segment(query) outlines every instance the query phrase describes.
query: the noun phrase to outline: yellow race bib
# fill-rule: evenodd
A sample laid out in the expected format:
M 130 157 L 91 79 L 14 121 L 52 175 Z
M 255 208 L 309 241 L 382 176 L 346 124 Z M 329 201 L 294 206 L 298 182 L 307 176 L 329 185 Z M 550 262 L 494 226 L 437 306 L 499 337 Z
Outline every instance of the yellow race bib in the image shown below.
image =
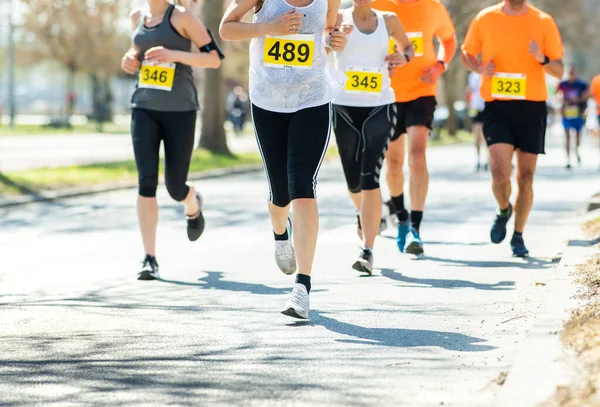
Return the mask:
M 348 68 L 346 71 L 347 79 L 345 87 L 346 92 L 350 93 L 371 94 L 378 94 L 382 92 L 383 79 L 383 75 L 380 70 L 376 69 L 360 68 Z
M 395 50 L 396 46 L 395 41 L 391 38 L 390 37 L 388 48 L 389 46 L 388 53 L 390 55 L 395 53 Z
M 147 88 L 167 91 L 171 91 L 173 85 L 175 73 L 176 65 L 175 63 L 156 65 L 151 65 L 144 61 L 143 60 L 139 75 L 138 88 Z
M 414 56 L 419 57 L 424 56 L 424 44 L 423 33 L 421 32 L 407 32 L 406 35 L 413 45 L 415 52 Z
M 526 75 L 522 74 L 508 73 L 496 73 L 492 79 L 492 84 L 491 97 L 502 99 L 525 100 L 526 98 L 527 82 Z
M 299 35 L 278 36 L 280 37 L 268 36 L 265 37 L 264 64 L 266 66 L 277 68 L 286 68 L 307 69 L 312 67 L 314 55 L 315 47 L 314 35 L 309 35 L 297 34 Z
M 575 119 L 580 117 L 580 112 L 579 107 L 575 106 L 569 106 L 565 108 L 564 117 L 566 119 Z

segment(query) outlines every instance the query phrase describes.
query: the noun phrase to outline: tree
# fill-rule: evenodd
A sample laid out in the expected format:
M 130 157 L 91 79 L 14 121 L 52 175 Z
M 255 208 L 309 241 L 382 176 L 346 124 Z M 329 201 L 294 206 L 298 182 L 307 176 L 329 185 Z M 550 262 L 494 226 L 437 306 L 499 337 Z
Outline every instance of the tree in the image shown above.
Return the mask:
M 75 76 L 77 72 L 86 71 L 92 74 L 92 82 L 105 80 L 119 69 L 119 60 L 130 43 L 119 25 L 124 9 L 122 0 L 89 0 L 85 1 L 71 0 L 24 0 L 27 10 L 24 16 L 24 29 L 35 37 L 37 46 L 32 52 L 36 57 L 56 60 L 66 68 L 68 73 L 67 82 L 66 113 L 69 117 L 73 112 L 73 98 L 75 94 Z
M 230 151 L 227 145 L 226 135 L 224 126 L 225 120 L 225 90 L 223 69 L 209 69 L 205 71 L 204 94 L 202 109 L 202 125 L 199 146 L 214 152 L 230 154 Z M 224 10 L 224 0 L 204 0 L 203 8 L 202 12 L 205 26 L 212 32 L 215 37 L 218 37 L 219 26 Z

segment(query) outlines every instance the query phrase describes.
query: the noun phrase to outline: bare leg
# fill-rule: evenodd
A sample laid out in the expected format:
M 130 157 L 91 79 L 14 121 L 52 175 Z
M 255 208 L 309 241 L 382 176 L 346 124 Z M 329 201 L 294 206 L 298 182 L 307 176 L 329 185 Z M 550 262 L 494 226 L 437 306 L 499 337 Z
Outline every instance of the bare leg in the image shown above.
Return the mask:
M 429 177 L 426 159 L 426 151 L 427 141 L 429 134 L 429 129 L 424 126 L 414 126 L 408 129 L 409 147 L 410 190 L 411 208 L 412 211 L 424 211 L 429 183 Z
M 581 164 L 580 149 L 581 140 L 582 132 L 580 131 L 576 133 L 576 144 L 575 151 L 577 159 L 579 164 Z
M 518 191 L 515 204 L 515 232 L 523 233 L 532 207 L 534 194 L 533 189 L 533 182 L 538 156 L 534 154 L 517 151 L 517 173 L 516 175 L 518 187 Z
M 481 147 L 484 142 L 485 144 L 485 141 L 483 135 L 483 126 L 481 123 L 477 123 L 472 125 L 472 131 L 474 135 L 475 140 L 475 144 L 477 156 L 477 161 L 478 167 L 481 163 Z
M 504 143 L 490 145 L 489 149 L 490 169 L 492 177 L 492 189 L 497 202 L 500 209 L 505 209 L 509 207 L 512 187 L 511 187 L 512 159 L 514 152 L 514 146 Z
M 569 166 L 570 162 L 570 143 L 570 130 L 566 129 L 565 130 L 565 148 L 567 160 L 567 163 Z
M 154 256 L 156 255 L 156 231 L 158 223 L 158 205 L 155 197 L 145 197 L 138 195 L 137 202 L 137 210 L 139 226 L 142 237 L 143 245 L 146 254 Z
M 386 165 L 387 169 L 386 174 L 386 179 L 391 196 L 397 197 L 403 194 L 404 190 L 404 185 L 405 179 L 403 171 L 403 167 L 405 158 L 405 137 L 403 134 L 400 138 L 389 144 L 389 148 L 386 157 Z
M 287 228 L 287 220 L 289 213 L 290 205 L 285 207 L 281 207 L 277 206 L 270 202 L 268 208 L 273 230 L 278 235 L 284 234 Z M 295 227 L 296 223 L 294 222 L 293 226 Z
M 361 203 L 363 198 L 362 192 L 355 193 L 348 191 L 348 193 L 354 206 L 357 211 L 360 211 L 361 207 Z
M 363 242 L 364 246 L 372 249 L 377 235 L 379 231 L 382 213 L 382 204 L 381 191 L 379 188 L 374 190 L 365 190 L 362 194 L 362 203 L 360 209 L 360 215 L 363 234 Z
M 318 208 L 316 199 L 297 199 L 292 202 L 294 212 L 293 225 L 294 230 L 293 239 L 295 250 L 298 270 L 298 274 L 311 275 L 317 240 L 319 227 L 319 223 Z

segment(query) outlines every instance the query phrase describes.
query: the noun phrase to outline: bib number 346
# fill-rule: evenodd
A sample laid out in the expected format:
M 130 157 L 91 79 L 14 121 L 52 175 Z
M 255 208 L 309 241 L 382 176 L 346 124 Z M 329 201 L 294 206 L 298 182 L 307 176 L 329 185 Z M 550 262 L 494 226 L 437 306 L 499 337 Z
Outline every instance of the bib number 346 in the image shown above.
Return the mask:
M 300 35 L 279 36 L 279 37 L 268 36 L 265 38 L 264 65 L 276 68 L 285 68 L 287 67 L 299 69 L 307 69 L 313 67 L 314 47 L 314 35 Z
M 154 89 L 165 91 L 171 91 L 172 89 L 175 74 L 176 64 L 174 63 L 155 65 L 151 65 L 144 61 L 140 70 L 138 87 Z

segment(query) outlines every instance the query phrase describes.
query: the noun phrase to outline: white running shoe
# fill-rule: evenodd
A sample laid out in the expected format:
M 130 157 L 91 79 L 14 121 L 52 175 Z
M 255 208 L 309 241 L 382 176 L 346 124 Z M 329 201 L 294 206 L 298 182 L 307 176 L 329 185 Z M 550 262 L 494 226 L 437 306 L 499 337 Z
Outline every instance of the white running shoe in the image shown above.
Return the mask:
M 295 256 L 295 251 L 292 242 L 292 233 L 291 220 L 292 219 L 288 218 L 288 224 L 287 228 L 288 234 L 288 240 L 282 241 L 275 241 L 275 260 L 277 265 L 282 272 L 287 275 L 290 275 L 295 273 L 297 269 L 296 259 Z
M 309 319 L 310 306 L 309 295 L 305 286 L 300 283 L 296 283 L 291 294 L 291 298 L 287 302 L 282 314 L 292 317 L 300 319 Z

